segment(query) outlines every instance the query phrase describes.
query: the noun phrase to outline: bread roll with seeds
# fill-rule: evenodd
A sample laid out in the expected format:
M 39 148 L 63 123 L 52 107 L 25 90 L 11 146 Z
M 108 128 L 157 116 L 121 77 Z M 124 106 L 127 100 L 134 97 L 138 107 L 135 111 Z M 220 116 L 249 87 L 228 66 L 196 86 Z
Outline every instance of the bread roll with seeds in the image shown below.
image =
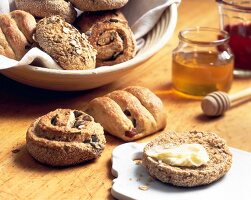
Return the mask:
M 105 140 L 103 129 L 100 124 L 94 122 L 93 118 L 82 111 L 66 109 L 58 109 L 39 118 L 32 123 L 27 132 L 26 137 L 26 146 L 29 153 L 37 160 L 42 163 L 54 166 L 64 166 L 76 164 L 99 157 L 104 149 L 106 141 Z
M 161 101 L 156 95 L 146 88 L 136 86 L 132 86 L 123 90 L 119 90 L 112 92 L 108 94 L 103 97 L 99 97 L 92 100 L 88 105 L 86 112 L 94 117 L 95 121 L 100 123 L 104 128 L 109 133 L 126 141 L 130 141 L 135 140 L 156 132 L 164 128 L 166 124 L 166 117 L 164 113 L 164 109 L 163 105 Z M 133 94 L 133 90 L 138 94 L 135 95 Z
M 34 16 L 40 18 L 49 17 L 54 15 L 58 15 L 65 19 L 67 22 L 72 23 L 74 22 L 77 16 L 77 12 L 71 4 L 72 3 L 67 2 L 64 0 L 15 0 L 15 4 L 17 8 L 18 9 L 23 10 L 30 13 Z
M 30 14 L 24 11 L 18 10 L 14 10 L 16 11 L 13 11 L 8 14 L 0 14 L 0 55 L 3 55 L 9 58 L 19 60 L 23 57 L 30 48 L 31 44 L 33 41 L 32 36 L 35 30 L 36 26 L 36 22 L 34 17 Z
M 155 139 L 145 146 L 143 153 L 142 162 L 148 171 L 150 175 L 156 178 L 165 183 L 169 183 L 178 186 L 187 187 L 191 187 L 209 184 L 219 179 L 227 173 L 231 167 L 232 161 L 232 155 L 229 149 L 224 140 L 217 135 L 213 133 L 199 132 L 194 131 L 187 133 L 180 134 L 172 133 L 167 133 L 163 134 Z M 159 161 L 149 155 L 149 151 L 157 146 L 169 145 L 174 146 L 178 146 L 184 144 L 195 144 L 193 143 L 202 145 L 206 151 L 209 156 L 209 160 L 206 165 L 202 165 L 197 167 L 175 166 L 170 165 Z
M 77 21 L 77 25 L 80 29 L 81 32 L 86 34 L 89 41 L 92 45 L 97 51 L 97 67 L 102 66 L 109 66 L 121 63 L 131 59 L 135 56 L 136 52 L 136 41 L 127 21 L 124 16 L 120 11 L 104 11 L 100 12 L 85 12 L 79 17 Z
M 73 27 L 73 26 L 66 22 L 59 16 L 50 16 L 52 17 L 45 18 L 39 21 L 36 28 L 35 34 L 35 38 L 40 47 L 53 58 L 54 58 L 57 63 L 64 69 L 69 70 L 82 70 L 91 69 L 95 68 L 96 55 L 96 51 L 91 45 L 86 38 L 84 34 L 81 35 L 79 31 Z
M 71 3 L 77 8 L 83 11 L 93 11 L 110 10 L 117 9 L 122 7 L 127 4 L 128 0 L 97 0 L 99 1 L 93 0 L 70 0 Z

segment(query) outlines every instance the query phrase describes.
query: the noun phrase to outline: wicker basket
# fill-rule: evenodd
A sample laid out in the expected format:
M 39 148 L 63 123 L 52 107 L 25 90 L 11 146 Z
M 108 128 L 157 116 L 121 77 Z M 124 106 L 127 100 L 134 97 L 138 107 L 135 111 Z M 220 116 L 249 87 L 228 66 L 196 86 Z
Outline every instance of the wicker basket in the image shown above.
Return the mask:
M 177 19 L 177 6 L 175 3 L 170 5 L 164 13 L 159 21 L 153 29 L 146 37 L 146 41 L 143 47 L 133 59 L 123 63 L 108 67 L 102 67 L 91 70 L 82 71 L 74 70 L 58 70 L 50 69 L 27 65 L 22 67 L 12 68 L 2 71 L 2 75 L 3 74 L 8 77 L 21 83 L 40 88 L 63 91 L 74 91 L 90 89 L 98 87 L 109 83 L 119 79 L 122 76 L 128 74 L 132 70 L 148 59 L 162 48 L 168 41 L 171 37 L 174 31 L 176 25 Z

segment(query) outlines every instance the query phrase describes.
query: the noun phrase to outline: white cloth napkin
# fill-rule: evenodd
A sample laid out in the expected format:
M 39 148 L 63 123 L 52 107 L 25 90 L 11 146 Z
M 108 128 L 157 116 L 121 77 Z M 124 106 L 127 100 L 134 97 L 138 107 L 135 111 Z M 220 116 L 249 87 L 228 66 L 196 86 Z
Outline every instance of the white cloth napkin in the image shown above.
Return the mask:
M 158 21 L 163 13 L 171 4 L 175 3 L 179 4 L 181 0 L 130 0 L 128 4 L 121 10 L 125 15 L 134 34 L 138 44 L 138 48 L 142 47 L 144 43 L 144 39 L 143 36 L 147 34 L 154 26 Z M 37 61 L 36 65 L 43 67 L 55 69 L 61 69 L 53 59 L 49 55 L 37 48 L 33 48 L 28 51 L 24 57 L 19 61 L 13 60 L 0 55 L 0 70 L 3 69 L 31 64 L 33 61 Z M 15 9 L 14 4 L 14 0 L 0 0 L 0 14 L 9 12 L 14 9 Z

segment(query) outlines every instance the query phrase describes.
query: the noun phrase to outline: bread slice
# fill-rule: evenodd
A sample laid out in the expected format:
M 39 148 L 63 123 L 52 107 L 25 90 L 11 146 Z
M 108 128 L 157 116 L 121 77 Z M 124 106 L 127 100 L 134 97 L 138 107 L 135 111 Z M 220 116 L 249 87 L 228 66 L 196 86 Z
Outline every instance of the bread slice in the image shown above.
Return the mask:
M 232 162 L 232 155 L 229 149 L 224 140 L 217 135 L 213 133 L 209 133 L 193 131 L 188 133 L 183 134 L 167 133 L 163 134 L 148 144 L 144 147 L 142 162 L 149 172 L 151 176 L 152 176 L 165 183 L 169 183 L 177 186 L 188 187 L 192 187 L 201 185 L 205 185 L 213 182 L 217 180 L 226 174 L 229 170 L 231 166 Z M 198 167 L 182 167 L 172 166 L 162 162 L 159 162 L 155 159 L 148 156 L 147 152 L 152 148 L 158 145 L 171 144 L 178 146 L 182 144 L 190 144 L 192 143 L 197 143 L 202 145 L 206 150 L 209 156 L 209 160 L 206 165 L 202 165 Z

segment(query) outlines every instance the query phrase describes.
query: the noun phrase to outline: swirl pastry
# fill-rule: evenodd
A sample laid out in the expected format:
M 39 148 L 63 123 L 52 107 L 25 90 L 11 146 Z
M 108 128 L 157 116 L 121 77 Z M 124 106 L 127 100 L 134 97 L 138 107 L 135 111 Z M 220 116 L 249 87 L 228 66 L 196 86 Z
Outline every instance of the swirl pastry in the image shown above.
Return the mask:
M 77 25 L 81 31 L 87 35 L 89 41 L 92 45 L 97 51 L 97 55 L 96 66 L 108 66 L 124 62 L 131 59 L 135 56 L 136 52 L 136 42 L 133 34 L 129 26 L 127 21 L 124 16 L 120 11 L 104 11 L 102 12 L 87 12 L 83 13 L 77 21 Z
M 13 11 L 8 14 L 0 14 L 0 54 L 12 59 L 20 60 L 30 48 L 33 41 L 32 36 L 35 30 L 36 26 L 36 22 L 34 17 L 30 14 L 24 11 L 18 10 L 14 10 L 16 11 Z
M 92 0 L 70 0 L 71 3 L 77 8 L 83 11 L 93 11 L 110 10 L 117 9 L 123 7 L 129 1 L 127 0 L 96 0 L 98 1 Z
M 143 87 L 135 86 L 131 86 L 123 90 L 119 90 L 112 92 L 108 94 L 103 97 L 99 97 L 92 100 L 89 104 L 86 111 L 89 114 L 94 117 L 95 121 L 99 122 L 104 128 L 107 131 L 111 134 L 120 138 L 126 141 L 130 141 L 141 138 L 148 135 L 156 132 L 164 128 L 166 124 L 166 117 L 163 105 L 160 99 L 153 93 L 148 89 Z
M 101 125 L 94 122 L 93 118 L 82 111 L 66 109 L 58 109 L 39 118 L 34 122 L 32 123 L 27 132 L 26 136 L 27 150 L 36 160 L 49 165 L 58 166 L 65 166 L 79 163 L 99 157 L 104 149 L 105 143 L 105 139 L 103 129 Z
M 44 18 L 39 21 L 37 25 L 35 34 L 35 38 L 41 48 L 57 61 L 56 62 L 64 69 L 69 70 L 80 70 L 91 69 L 95 68 L 96 51 L 91 45 L 86 38 L 84 34 L 81 35 L 79 31 L 70 24 L 66 22 L 59 16 L 50 16 L 52 17 Z
M 63 0 L 15 0 L 15 4 L 17 8 L 18 9 L 23 10 L 30 13 L 34 16 L 40 18 L 48 17 L 54 15 L 59 15 L 63 18 L 68 22 L 71 23 L 75 20 L 77 16 L 77 12 L 71 4 L 72 3 L 67 2 Z

